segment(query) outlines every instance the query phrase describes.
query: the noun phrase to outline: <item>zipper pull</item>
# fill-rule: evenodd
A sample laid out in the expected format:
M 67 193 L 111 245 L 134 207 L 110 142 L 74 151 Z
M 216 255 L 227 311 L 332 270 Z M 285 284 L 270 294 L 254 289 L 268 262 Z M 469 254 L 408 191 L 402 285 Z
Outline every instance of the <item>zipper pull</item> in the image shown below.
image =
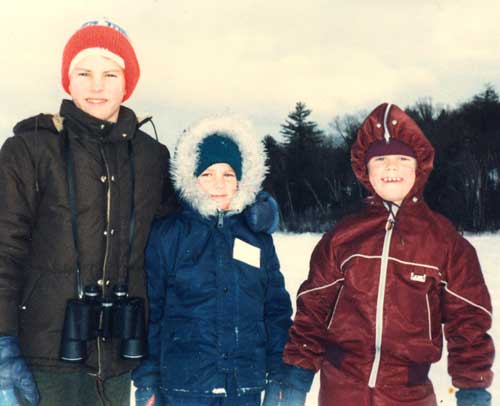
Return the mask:
M 222 211 L 218 211 L 218 215 L 217 226 L 218 228 L 222 228 L 223 227 L 224 219 L 224 212 Z

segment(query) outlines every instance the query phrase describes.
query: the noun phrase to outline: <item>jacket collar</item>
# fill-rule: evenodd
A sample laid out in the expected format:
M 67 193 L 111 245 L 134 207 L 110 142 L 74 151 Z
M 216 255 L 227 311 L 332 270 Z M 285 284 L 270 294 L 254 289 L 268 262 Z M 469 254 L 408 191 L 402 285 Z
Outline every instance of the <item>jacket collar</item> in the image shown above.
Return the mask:
M 400 206 L 396 210 L 397 215 L 394 216 L 400 218 L 409 214 L 413 214 L 417 215 L 425 204 L 422 197 L 412 196 L 407 196 Z M 385 216 L 389 213 L 389 209 L 387 204 L 378 195 L 374 194 L 367 197 L 363 200 L 364 206 L 371 212 L 378 212 Z
M 108 143 L 127 141 L 134 138 L 138 125 L 136 116 L 133 111 L 121 105 L 117 122 L 113 123 L 93 117 L 79 108 L 70 100 L 64 99 L 61 105 L 60 114 L 64 120 L 64 127 L 72 130 L 82 137 L 87 137 L 92 140 Z
M 219 220 L 219 214 L 220 212 L 207 216 L 203 214 L 184 199 L 181 199 L 182 214 L 187 217 L 191 218 L 208 225 L 211 227 L 217 227 Z M 223 212 L 223 219 L 222 223 L 224 227 L 235 222 L 238 217 L 240 213 L 239 211 L 230 211 L 232 210 Z

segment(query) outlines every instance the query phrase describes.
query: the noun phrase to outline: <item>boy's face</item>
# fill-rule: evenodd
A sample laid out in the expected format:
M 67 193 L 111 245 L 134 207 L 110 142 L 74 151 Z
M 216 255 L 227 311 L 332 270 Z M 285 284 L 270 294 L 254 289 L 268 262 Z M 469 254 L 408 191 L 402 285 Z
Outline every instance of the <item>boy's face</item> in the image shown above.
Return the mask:
M 229 210 L 231 201 L 238 188 L 238 183 L 235 172 L 231 166 L 226 163 L 216 163 L 205 169 L 198 177 L 198 186 L 214 200 L 220 210 Z
M 92 55 L 83 59 L 74 67 L 69 76 L 70 82 L 69 88 L 71 96 L 76 106 L 85 112 L 99 119 L 112 122 L 116 122 L 118 117 L 119 109 L 125 93 L 125 83 L 124 72 L 117 63 L 100 55 Z
M 405 155 L 387 155 L 383 156 L 376 156 L 370 159 L 368 163 L 368 170 L 369 180 L 376 193 L 383 199 L 400 205 L 403 200 L 407 195 L 415 183 L 415 173 L 417 165 L 416 159 Z

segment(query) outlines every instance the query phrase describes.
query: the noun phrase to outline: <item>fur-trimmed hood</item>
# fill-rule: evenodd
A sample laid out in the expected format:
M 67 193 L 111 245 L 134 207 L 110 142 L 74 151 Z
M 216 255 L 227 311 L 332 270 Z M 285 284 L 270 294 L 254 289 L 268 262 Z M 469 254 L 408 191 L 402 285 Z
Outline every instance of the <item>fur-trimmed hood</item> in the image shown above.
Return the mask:
M 197 178 L 194 174 L 196 169 L 199 153 L 199 147 L 204 139 L 215 133 L 223 134 L 234 141 L 237 145 L 240 151 L 242 159 L 242 176 L 238 184 L 238 190 L 232 200 L 231 205 L 231 211 L 241 212 L 248 205 L 253 203 L 267 172 L 267 168 L 265 164 L 266 156 L 262 140 L 256 136 L 249 122 L 234 116 L 228 117 L 216 117 L 204 119 L 182 133 L 177 143 L 174 156 L 171 163 L 171 173 L 175 188 L 182 199 L 195 209 L 204 217 L 216 215 L 218 210 L 216 203 L 211 199 L 197 185 Z

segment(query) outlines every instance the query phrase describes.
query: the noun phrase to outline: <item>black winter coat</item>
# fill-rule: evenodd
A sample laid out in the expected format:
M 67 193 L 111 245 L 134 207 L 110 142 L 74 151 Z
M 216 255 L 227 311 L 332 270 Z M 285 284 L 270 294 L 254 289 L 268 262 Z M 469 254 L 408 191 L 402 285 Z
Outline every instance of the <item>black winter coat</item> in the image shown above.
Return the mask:
M 72 231 L 64 148 L 64 142 L 68 139 L 74 160 L 79 257 L 84 285 L 99 284 L 107 294 L 115 284 L 125 282 L 127 267 L 129 268 L 129 295 L 145 297 L 146 291 L 143 268 L 143 252 L 154 215 L 167 212 L 175 200 L 170 184 L 167 171 L 169 156 L 168 149 L 138 129 L 141 125 L 132 111 L 122 106 L 116 124 L 99 120 L 78 109 L 71 101 L 65 100 L 62 104 L 59 116 L 41 115 L 19 122 L 14 129 L 16 135 L 6 140 L 0 152 L 0 335 L 19 335 L 22 353 L 30 365 L 39 367 L 76 368 L 73 364 L 63 363 L 58 358 L 66 301 L 75 296 L 76 251 Z M 117 375 L 133 369 L 135 362 L 119 359 L 119 340 L 88 342 L 88 357 L 84 365 L 103 378 Z M 129 261 L 129 229 L 131 209 L 131 191 L 132 179 L 128 145 L 130 141 L 132 146 L 135 169 L 135 232 Z

